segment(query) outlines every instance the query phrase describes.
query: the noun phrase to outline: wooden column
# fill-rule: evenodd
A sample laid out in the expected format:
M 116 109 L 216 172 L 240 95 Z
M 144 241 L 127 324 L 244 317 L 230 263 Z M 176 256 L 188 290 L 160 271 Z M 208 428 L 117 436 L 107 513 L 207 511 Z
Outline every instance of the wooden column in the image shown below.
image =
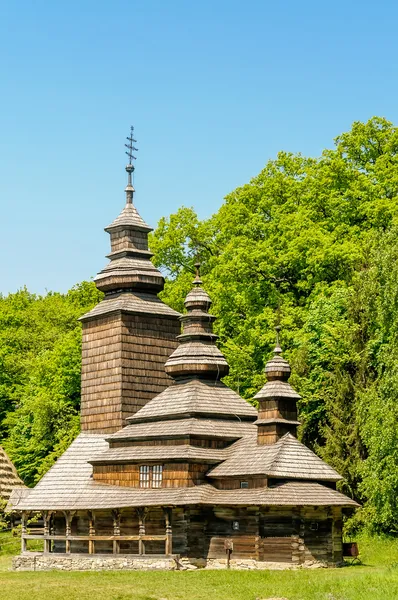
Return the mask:
M 64 511 L 65 521 L 65 533 L 66 537 L 65 546 L 65 551 L 68 555 L 70 553 L 71 547 L 69 538 L 71 534 L 71 524 L 74 512 L 73 514 L 71 511 Z
M 145 541 L 140 537 L 145 535 L 145 521 L 147 514 L 147 508 L 136 508 L 137 512 L 139 525 L 139 554 L 144 556 L 145 552 Z
M 89 527 L 89 536 L 95 536 L 96 533 L 95 528 L 95 519 L 93 511 L 88 511 Z M 90 539 L 88 543 L 88 550 L 89 554 L 94 554 L 95 552 L 95 541 Z
M 114 510 L 112 511 L 113 521 L 113 526 L 114 536 L 120 536 L 120 527 L 121 515 L 119 510 Z M 115 554 L 119 554 L 120 552 L 120 541 L 118 540 L 114 540 L 113 543 L 113 553 Z
M 22 553 L 26 552 L 26 548 L 27 549 L 25 536 L 27 532 L 26 526 L 27 520 L 27 515 L 26 511 L 22 511 L 21 516 L 21 553 Z
M 172 525 L 171 521 L 172 513 L 172 509 L 168 507 L 167 507 L 163 509 L 165 514 L 165 525 L 166 531 L 165 550 L 165 554 L 168 556 L 172 554 Z
M 44 534 L 44 553 L 49 553 L 51 549 L 51 540 L 47 539 L 50 534 L 50 522 L 52 514 L 52 511 L 43 511 L 42 515 L 43 517 L 44 526 L 43 530 Z

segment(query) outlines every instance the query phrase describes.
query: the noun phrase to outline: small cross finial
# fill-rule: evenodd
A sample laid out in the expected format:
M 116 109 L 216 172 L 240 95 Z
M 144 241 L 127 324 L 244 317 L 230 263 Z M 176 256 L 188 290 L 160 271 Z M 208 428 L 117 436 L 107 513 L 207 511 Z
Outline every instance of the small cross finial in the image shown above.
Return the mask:
M 128 183 L 126 189 L 126 200 L 127 204 L 133 204 L 133 197 L 134 189 L 132 181 L 132 173 L 134 172 L 135 168 L 133 164 L 133 160 L 137 160 L 133 153 L 139 150 L 133 145 L 136 141 L 133 136 L 134 128 L 135 127 L 131 126 L 130 135 L 126 138 L 129 143 L 124 145 L 127 149 L 126 153 L 129 158 L 129 164 L 125 167 L 128 174 Z
M 126 154 L 129 158 L 129 165 L 133 166 L 133 160 L 136 160 L 136 156 L 134 156 L 133 152 L 137 152 L 139 150 L 134 146 L 134 142 L 135 144 L 137 140 L 135 140 L 133 136 L 134 132 L 134 128 L 135 127 L 131 126 L 130 134 L 131 135 L 126 138 L 129 143 L 124 145 L 127 149 Z

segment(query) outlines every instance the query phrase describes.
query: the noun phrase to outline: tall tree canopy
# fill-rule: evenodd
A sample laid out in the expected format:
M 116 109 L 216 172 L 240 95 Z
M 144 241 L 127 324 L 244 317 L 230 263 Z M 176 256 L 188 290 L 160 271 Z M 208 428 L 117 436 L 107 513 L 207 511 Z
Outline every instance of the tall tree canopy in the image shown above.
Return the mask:
M 381 117 L 365 123 L 354 123 L 351 130 L 335 139 L 335 147 L 315 159 L 281 152 L 250 182 L 227 195 L 221 208 L 210 219 L 200 220 L 192 208 L 181 207 L 176 213 L 161 219 L 150 241 L 155 261 L 168 277 L 162 299 L 178 310 L 183 310 L 183 298 L 190 287 L 195 259 L 201 257 L 204 284 L 211 295 L 221 347 L 232 369 L 226 382 L 250 402 L 264 381 L 263 369 L 274 344 L 274 326 L 279 312 L 283 331 L 283 346 L 293 368 L 292 382 L 304 399 L 300 402 L 301 438 L 346 478 L 341 488 L 364 503 L 357 519 L 378 530 L 396 531 L 398 527 L 398 411 L 396 397 L 398 393 L 398 129 Z M 82 284 L 65 295 L 51 294 L 43 298 L 30 295 L 26 290 L 0 299 L 0 408 L 1 430 L 7 449 L 27 483 L 35 482 L 69 443 L 78 430 L 80 359 L 80 329 L 75 320 L 100 298 L 93 284 Z
M 163 299 L 177 309 L 182 309 L 182 299 L 189 286 L 196 256 L 200 256 L 204 282 L 213 298 L 220 344 L 231 366 L 228 383 L 250 401 L 263 382 L 263 368 L 274 343 L 273 328 L 278 310 L 281 319 L 285 352 L 293 367 L 292 380 L 303 398 L 300 404 L 301 438 L 346 477 L 342 489 L 366 504 L 363 513 L 375 528 L 392 530 L 398 526 L 398 456 L 397 433 L 398 415 L 394 394 L 398 382 L 396 326 L 398 315 L 395 299 L 398 291 L 397 242 L 398 190 L 398 129 L 385 119 L 375 118 L 366 123 L 355 122 L 351 130 L 335 139 L 335 149 L 325 150 L 318 160 L 281 152 L 251 182 L 229 194 L 218 212 L 208 220 L 200 221 L 193 209 L 183 208 L 161 221 L 151 240 L 156 262 L 169 276 Z

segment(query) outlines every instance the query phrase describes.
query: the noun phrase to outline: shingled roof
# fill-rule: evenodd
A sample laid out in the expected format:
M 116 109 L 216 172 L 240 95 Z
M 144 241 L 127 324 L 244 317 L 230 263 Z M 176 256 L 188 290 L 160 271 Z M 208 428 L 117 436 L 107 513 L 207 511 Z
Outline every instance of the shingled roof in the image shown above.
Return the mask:
M 187 488 L 143 489 L 96 484 L 92 478 L 92 467 L 88 461 L 97 452 L 106 449 L 107 444 L 103 436 L 92 434 L 80 434 L 68 449 L 35 487 L 27 495 L 25 490 L 21 494 L 17 489 L 13 492 L 10 504 L 14 510 L 55 510 L 104 509 L 147 506 L 217 505 L 242 506 L 248 505 L 291 506 L 332 506 L 357 507 L 357 503 L 336 491 L 317 483 L 301 482 L 289 482 L 266 488 L 230 490 L 217 490 L 210 483 Z
M 24 487 L 24 483 L 22 481 L 19 477 L 15 468 L 13 464 L 7 455 L 4 449 L 0 445 L 0 500 L 8 500 L 10 496 L 11 492 L 14 487 Z
M 210 419 L 182 418 L 181 419 L 147 422 L 134 423 L 125 427 L 119 431 L 110 435 L 106 438 L 108 442 L 123 441 L 147 440 L 159 438 L 163 439 L 176 438 L 190 436 L 199 436 L 203 438 L 231 440 L 236 440 L 253 430 L 251 423 L 243 421 L 239 419 L 234 420 Z
M 178 316 L 179 314 L 164 303 L 155 295 L 146 293 L 138 293 L 127 292 L 110 295 L 106 297 L 90 311 L 85 314 L 83 319 L 88 320 L 96 317 L 102 314 L 107 314 L 119 312 L 124 312 L 132 314 L 163 315 Z
M 128 418 L 129 423 L 157 420 L 187 416 L 217 416 L 221 418 L 230 418 L 236 421 L 242 419 L 254 421 L 257 416 L 257 412 L 254 407 L 244 400 L 235 392 L 219 381 L 212 381 L 205 379 L 191 378 L 193 379 L 179 380 L 162 392 L 132 416 Z
M 185 301 L 187 313 L 181 317 L 185 331 L 178 337 L 180 345 L 166 362 L 166 370 L 174 380 L 170 386 L 128 419 L 128 425 L 112 435 L 81 434 L 32 491 L 26 493 L 14 492 L 10 504 L 17 510 L 61 510 L 96 509 L 151 506 L 214 505 L 237 506 L 329 506 L 356 507 L 355 502 L 321 482 L 336 482 L 342 479 L 338 473 L 288 432 L 275 443 L 259 443 L 258 430 L 271 422 L 296 428 L 298 422 L 295 417 L 296 400 L 300 397 L 289 384 L 290 366 L 281 355 L 278 341 L 274 357 L 266 364 L 267 382 L 257 396 L 263 404 L 263 412 L 259 412 L 219 379 L 228 372 L 228 363 L 215 344 L 216 336 L 212 329 L 214 317 L 207 313 L 212 301 L 203 289 L 198 269 L 193 287 Z M 150 489 L 100 483 L 93 479 L 93 466 L 144 463 L 165 463 L 174 461 L 188 463 L 196 462 L 206 465 L 208 482 L 186 487 Z M 102 302 L 107 304 L 106 311 L 119 310 L 131 302 L 145 311 L 146 304 L 159 306 L 154 295 L 128 291 L 120 295 L 114 294 Z M 260 475 L 268 479 L 269 487 L 221 490 L 211 484 L 215 478 L 247 478 Z M 288 419 L 282 414 L 273 414 L 272 402 L 278 403 L 278 398 L 286 400 Z M 215 449 L 195 444 L 195 438 L 215 440 Z M 161 445 L 166 438 L 169 443 Z
M 255 428 L 253 426 L 253 431 L 231 446 L 228 457 L 220 464 L 211 470 L 207 475 L 211 478 L 258 475 L 264 475 L 269 477 L 293 479 L 328 481 L 333 482 L 343 479 L 340 475 L 313 452 L 289 433 L 282 437 L 277 443 L 270 445 L 258 445 Z
M 132 446 L 111 448 L 93 457 L 88 461 L 92 464 L 104 465 L 105 464 L 120 464 L 147 461 L 184 461 L 188 460 L 196 462 L 213 464 L 219 462 L 224 459 L 225 454 L 223 449 L 215 449 L 196 447 L 186 444 L 171 446 Z
M 105 228 L 105 231 L 110 232 L 116 228 L 134 227 L 135 229 L 143 231 L 148 232 L 152 231 L 152 229 L 142 218 L 139 214 L 136 208 L 132 203 L 127 202 L 121 213 L 118 216 L 112 223 Z

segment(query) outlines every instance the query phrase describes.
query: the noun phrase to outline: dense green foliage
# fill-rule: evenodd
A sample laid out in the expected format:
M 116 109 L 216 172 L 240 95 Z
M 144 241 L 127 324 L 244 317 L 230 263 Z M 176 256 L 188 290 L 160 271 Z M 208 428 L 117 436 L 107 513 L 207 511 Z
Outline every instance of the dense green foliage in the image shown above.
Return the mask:
M 356 521 L 379 531 L 397 532 L 398 528 L 398 275 L 398 130 L 390 122 L 376 117 L 367 123 L 354 123 L 351 131 L 336 138 L 335 147 L 316 159 L 281 152 L 253 181 L 228 195 L 218 212 L 209 219 L 200 220 L 192 209 L 184 207 L 160 222 L 150 241 L 156 263 L 169 275 L 162 298 L 176 309 L 183 310 L 183 299 L 189 288 L 196 256 L 200 256 L 205 287 L 212 296 L 220 345 L 232 368 L 226 382 L 250 401 L 264 381 L 263 368 L 275 342 L 273 328 L 279 312 L 283 329 L 282 344 L 293 368 L 292 383 L 303 397 L 300 403 L 301 438 L 346 477 L 340 488 L 364 503 Z M 36 298 L 25 290 L 0 299 L 0 423 L 4 444 L 24 480 L 32 484 L 65 448 L 78 430 L 80 356 L 80 329 L 75 319 L 98 301 L 98 294 L 92 284 L 83 284 L 65 295 L 53 294 Z
M 78 432 L 79 422 L 81 355 L 81 329 L 77 319 L 99 301 L 100 295 L 93 283 L 83 283 L 64 295 L 51 293 L 43 297 L 31 294 L 25 289 L 0 299 L 0 426 L 4 445 L 16 466 L 21 477 L 28 484 L 35 482 L 51 465 L 57 456 L 63 452 Z
M 170 278 L 163 295 L 165 301 L 180 309 L 192 275 L 195 256 L 200 255 L 204 282 L 214 301 L 213 309 L 218 318 L 216 326 L 222 348 L 231 366 L 228 383 L 250 401 L 263 382 L 262 370 L 274 343 L 273 329 L 278 311 L 283 328 L 283 345 L 293 368 L 292 382 L 303 398 L 300 404 L 301 438 L 346 477 L 341 489 L 363 502 L 365 508 L 356 518 L 379 530 L 396 531 L 398 527 L 398 407 L 397 327 L 398 321 L 398 224 L 398 130 L 384 119 L 375 118 L 365 124 L 355 122 L 351 131 L 338 137 L 334 149 L 325 151 L 318 160 L 282 152 L 251 182 L 228 195 L 219 211 L 208 220 L 200 221 L 192 208 L 182 208 L 175 214 L 161 220 L 152 240 L 156 263 L 168 272 Z

